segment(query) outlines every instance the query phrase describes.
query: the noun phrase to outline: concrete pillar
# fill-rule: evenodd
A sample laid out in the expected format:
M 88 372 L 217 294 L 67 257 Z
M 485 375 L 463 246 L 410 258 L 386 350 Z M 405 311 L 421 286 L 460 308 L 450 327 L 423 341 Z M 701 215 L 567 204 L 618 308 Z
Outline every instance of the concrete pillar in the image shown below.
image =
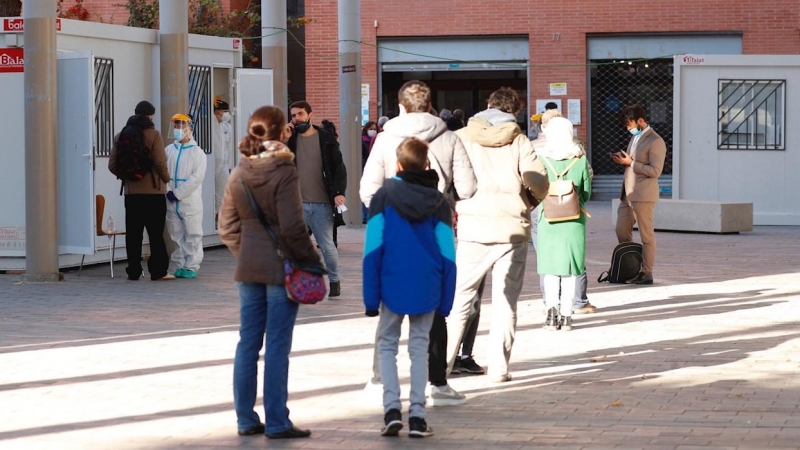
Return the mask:
M 339 114 L 340 126 L 340 145 L 348 174 L 346 205 L 348 209 L 344 216 L 345 224 L 361 226 L 361 203 L 358 193 L 361 174 L 361 63 L 361 27 L 360 0 L 338 0 L 339 65 L 339 91 L 340 109 Z
M 262 0 L 261 5 L 262 36 L 269 36 L 262 38 L 262 69 L 273 69 L 273 83 L 274 105 L 280 108 L 284 113 L 288 113 L 288 85 L 287 62 L 287 33 L 280 30 L 287 28 L 287 0 Z
M 160 110 L 161 124 L 161 130 L 165 140 L 169 142 L 172 135 L 170 119 L 175 113 L 187 113 L 188 105 L 188 7 L 188 0 L 170 0 L 159 2 L 160 72 L 161 100 Z
M 26 240 L 26 280 L 36 282 L 59 281 L 64 278 L 59 272 L 58 237 L 58 200 L 57 189 L 58 183 L 57 114 L 56 0 L 25 0 L 24 5 L 24 58 L 25 62 L 24 79 L 25 150 Z

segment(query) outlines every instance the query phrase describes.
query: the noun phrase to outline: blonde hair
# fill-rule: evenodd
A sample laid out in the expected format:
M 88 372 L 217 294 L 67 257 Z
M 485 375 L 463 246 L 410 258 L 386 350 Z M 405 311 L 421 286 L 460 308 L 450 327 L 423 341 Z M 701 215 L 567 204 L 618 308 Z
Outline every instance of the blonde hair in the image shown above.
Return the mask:
M 552 110 L 548 110 L 544 113 L 542 115 L 540 119 L 541 127 L 545 128 L 547 124 L 552 118 L 559 117 L 563 117 L 561 113 L 556 109 L 550 109 Z
M 424 82 L 417 80 L 412 80 L 405 83 L 400 89 L 398 93 L 398 101 L 405 109 L 407 113 L 420 112 L 428 112 L 430 108 L 431 96 L 431 90 Z

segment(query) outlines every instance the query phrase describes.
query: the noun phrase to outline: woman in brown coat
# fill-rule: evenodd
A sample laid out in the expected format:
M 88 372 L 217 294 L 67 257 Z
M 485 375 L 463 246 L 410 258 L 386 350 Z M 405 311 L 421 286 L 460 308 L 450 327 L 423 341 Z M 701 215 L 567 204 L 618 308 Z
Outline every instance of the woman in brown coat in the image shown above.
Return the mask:
M 287 134 L 285 117 L 279 108 L 264 106 L 255 111 L 248 121 L 248 135 L 239 142 L 240 163 L 232 172 L 226 187 L 219 217 L 219 236 L 237 258 L 235 275 L 240 297 L 240 340 L 237 346 L 234 364 L 234 400 L 239 435 L 252 435 L 264 433 L 271 439 L 309 437 L 310 431 L 297 428 L 289 419 L 287 381 L 293 329 L 299 306 L 288 299 L 284 285 L 284 268 L 276 248 L 250 204 L 243 183 L 248 185 L 275 234 L 279 237 L 286 257 L 305 266 L 323 267 L 320 258 L 312 244 L 304 221 L 297 173 L 292 152 L 282 143 Z M 266 336 L 264 385 L 263 390 L 265 419 L 263 424 L 254 409 L 257 390 L 257 361 Z

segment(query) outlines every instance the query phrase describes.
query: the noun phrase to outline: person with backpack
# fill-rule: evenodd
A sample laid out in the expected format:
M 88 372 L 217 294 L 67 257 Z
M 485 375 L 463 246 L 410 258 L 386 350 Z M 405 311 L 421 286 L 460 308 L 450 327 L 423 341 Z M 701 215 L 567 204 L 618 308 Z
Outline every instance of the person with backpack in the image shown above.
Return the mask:
M 539 214 L 537 240 L 537 271 L 543 277 L 544 296 L 548 313 L 544 326 L 546 330 L 563 330 L 568 331 L 572 329 L 573 299 L 578 278 L 585 273 L 586 214 L 584 206 L 591 194 L 591 183 L 588 163 L 583 151 L 573 140 L 573 126 L 567 118 L 554 117 L 548 121 L 545 144 L 537 150 L 537 155 L 545 164 L 550 185 L 548 196 L 542 203 Z M 566 216 L 562 207 L 570 202 L 570 195 L 574 196 L 572 200 L 575 204 L 574 215 Z M 552 195 L 560 194 L 556 203 L 550 202 Z M 566 183 L 570 188 L 562 189 L 560 183 Z
M 167 226 L 170 236 L 178 247 L 173 251 L 171 259 L 175 269 L 175 278 L 196 278 L 203 256 L 202 240 L 203 236 L 202 223 L 203 210 L 202 195 L 202 185 L 206 172 L 207 156 L 194 139 L 192 131 L 192 117 L 179 113 L 172 116 L 174 143 L 165 148 L 172 179 L 166 198 L 171 203 L 167 211 Z
M 111 173 L 121 180 L 125 196 L 126 251 L 128 258 L 128 266 L 126 270 L 129 280 L 137 280 L 143 275 L 141 262 L 143 231 L 147 229 L 151 254 L 148 260 L 148 270 L 152 280 L 169 280 L 175 278 L 168 274 L 169 258 L 164 238 L 164 232 L 166 211 L 165 186 L 170 180 L 162 136 L 155 128 L 153 121 L 155 108 L 149 101 L 142 101 L 137 104 L 134 115 L 129 118 L 125 127 L 115 138 L 110 154 L 108 166 Z

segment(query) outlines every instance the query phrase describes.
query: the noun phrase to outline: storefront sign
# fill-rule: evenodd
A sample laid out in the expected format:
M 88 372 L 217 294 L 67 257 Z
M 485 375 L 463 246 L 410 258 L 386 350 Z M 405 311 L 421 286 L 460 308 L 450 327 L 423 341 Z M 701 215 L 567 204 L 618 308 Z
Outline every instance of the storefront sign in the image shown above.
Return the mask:
M 4 22 L 3 30 L 7 32 L 24 32 L 24 19 L 20 18 L 13 19 L 7 18 Z M 61 32 L 61 19 L 56 19 L 56 30 Z
M 22 48 L 0 48 L 0 73 L 24 72 L 24 52 Z

